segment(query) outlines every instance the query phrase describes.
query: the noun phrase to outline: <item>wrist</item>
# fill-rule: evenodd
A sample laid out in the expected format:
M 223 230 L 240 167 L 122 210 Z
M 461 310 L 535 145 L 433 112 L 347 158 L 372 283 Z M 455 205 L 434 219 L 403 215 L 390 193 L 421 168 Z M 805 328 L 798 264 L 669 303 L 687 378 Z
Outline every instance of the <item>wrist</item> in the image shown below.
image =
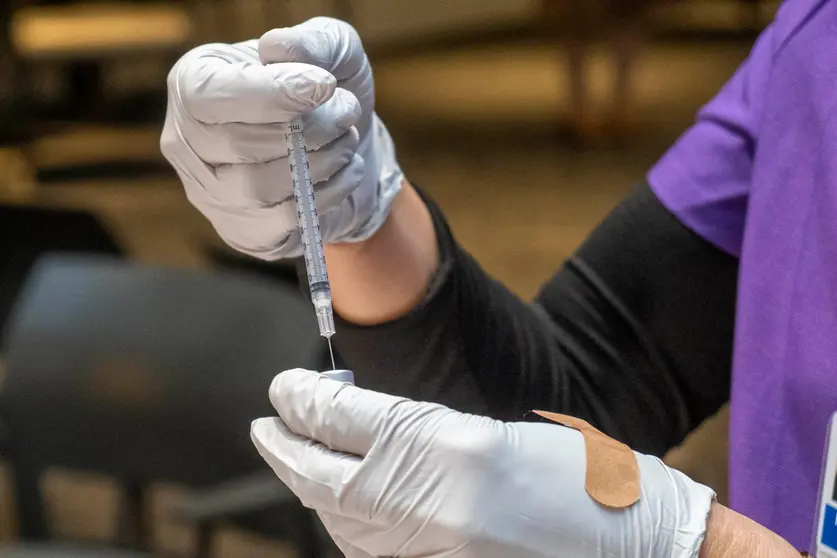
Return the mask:
M 706 536 L 700 551 L 699 558 L 735 558 L 741 556 L 746 556 L 762 558 L 798 558 L 801 554 L 781 537 L 753 521 L 713 501 L 707 524 Z
M 330 242 L 324 245 L 324 249 L 327 258 L 333 253 L 335 259 L 368 257 L 376 253 L 387 241 L 387 237 L 391 235 L 392 223 L 398 221 L 399 215 L 404 213 L 403 202 L 398 201 L 407 189 L 413 189 L 405 179 L 393 197 L 385 215 L 379 220 L 378 225 L 369 233 L 364 236 Z
M 405 181 L 392 203 L 391 210 L 383 223 L 373 234 L 363 241 L 326 245 L 325 250 L 335 311 L 345 320 L 361 325 L 374 325 L 394 320 L 410 312 L 423 299 L 439 260 L 437 242 L 432 220 L 428 209 L 415 190 Z
M 362 183 L 357 189 L 373 197 L 373 206 L 367 209 L 364 201 L 356 200 L 361 214 L 367 214 L 366 220 L 359 224 L 353 224 L 352 228 L 343 238 L 337 239 L 333 243 L 360 243 L 370 238 L 388 221 L 395 200 L 407 183 L 405 176 L 397 161 L 393 140 L 382 121 L 373 113 L 372 127 L 366 138 L 361 142 L 368 142 L 367 146 L 359 150 L 366 160 L 368 179 L 374 181 L 374 185 Z

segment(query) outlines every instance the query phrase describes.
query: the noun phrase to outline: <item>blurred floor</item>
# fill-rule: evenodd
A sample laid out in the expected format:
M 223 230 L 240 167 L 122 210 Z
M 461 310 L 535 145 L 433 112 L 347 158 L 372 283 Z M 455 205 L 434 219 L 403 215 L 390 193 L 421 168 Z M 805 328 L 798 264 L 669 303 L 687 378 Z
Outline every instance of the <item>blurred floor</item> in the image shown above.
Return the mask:
M 485 268 L 522 296 L 532 297 L 539 285 L 643 175 L 646 169 L 691 121 L 695 111 L 726 79 L 747 53 L 748 44 L 657 44 L 649 48 L 638 74 L 639 126 L 635 136 L 625 147 L 586 152 L 571 148 L 561 138 L 561 124 L 565 119 L 565 81 L 559 52 L 540 42 L 524 42 L 375 61 L 379 111 L 395 136 L 402 164 L 411 180 L 430 192 L 441 203 L 462 243 L 484 264 Z M 144 180 L 67 184 L 37 188 L 30 198 L 44 204 L 92 208 L 105 217 L 141 262 L 176 266 L 200 266 L 204 263 L 199 251 L 202 244 L 215 241 L 212 230 L 188 204 L 175 179 L 169 176 Z M 50 491 L 56 510 L 55 520 L 64 532 L 108 532 L 107 523 L 99 520 L 112 506 L 112 488 L 95 482 L 85 488 L 92 499 L 79 497 L 78 483 L 58 483 Z M 715 487 L 723 497 L 726 491 L 726 420 L 721 416 L 686 448 L 673 453 L 669 460 L 692 476 Z M 229 556 L 285 556 L 280 547 L 228 533 L 221 552 Z M 603 98 L 609 69 L 601 52 L 595 60 L 594 82 L 597 95 Z M 182 549 L 184 536 L 175 532 L 160 539 L 165 548 Z M 156 150 L 155 129 L 138 149 Z

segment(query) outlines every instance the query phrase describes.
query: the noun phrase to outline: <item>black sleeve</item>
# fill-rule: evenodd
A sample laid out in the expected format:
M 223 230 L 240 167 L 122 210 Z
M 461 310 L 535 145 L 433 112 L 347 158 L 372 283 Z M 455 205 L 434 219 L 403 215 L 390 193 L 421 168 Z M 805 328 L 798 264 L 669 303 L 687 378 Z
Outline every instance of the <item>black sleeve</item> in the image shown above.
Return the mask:
M 435 223 L 442 264 L 423 303 L 400 320 L 374 327 L 361 327 L 340 321 L 336 338 L 338 349 L 362 387 L 445 404 L 462 411 L 485 414 L 504 420 L 520 420 L 529 409 L 551 410 L 580 417 L 640 451 L 659 455 L 681 442 L 685 435 L 720 407 L 729 397 L 737 261 L 688 230 L 660 204 L 647 184 L 632 193 L 601 224 L 543 288 L 534 303 L 525 303 L 492 278 L 457 244 L 439 208 L 422 193 Z

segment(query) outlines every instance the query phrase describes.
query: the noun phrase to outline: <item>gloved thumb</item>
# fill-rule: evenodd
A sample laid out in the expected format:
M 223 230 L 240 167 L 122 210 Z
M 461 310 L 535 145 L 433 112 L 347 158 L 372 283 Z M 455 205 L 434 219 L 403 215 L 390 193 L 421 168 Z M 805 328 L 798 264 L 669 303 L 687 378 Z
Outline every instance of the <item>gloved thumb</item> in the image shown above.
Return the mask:
M 179 98 L 186 113 L 197 121 L 208 124 L 235 123 L 261 124 L 287 122 L 320 106 L 331 98 L 336 88 L 336 78 L 326 70 L 309 64 L 293 63 L 265 66 L 253 61 L 229 61 L 219 56 L 203 55 L 196 59 L 178 64 L 169 78 L 169 85 Z
M 318 442 L 335 451 L 365 457 L 383 434 L 397 422 L 399 417 L 415 412 L 425 414 L 443 407 L 429 404 L 419 404 L 406 399 L 359 388 L 353 385 L 328 378 L 319 373 L 301 369 L 293 369 L 281 373 L 275 377 L 270 387 L 270 400 L 282 420 L 293 433 Z
M 341 82 L 352 79 L 367 68 L 368 63 L 360 37 L 354 28 L 344 21 L 327 17 L 315 17 L 293 27 L 279 28 L 269 31 L 260 38 L 258 45 L 259 57 L 263 64 L 271 64 L 283 62 L 295 62 L 311 64 L 329 71 Z

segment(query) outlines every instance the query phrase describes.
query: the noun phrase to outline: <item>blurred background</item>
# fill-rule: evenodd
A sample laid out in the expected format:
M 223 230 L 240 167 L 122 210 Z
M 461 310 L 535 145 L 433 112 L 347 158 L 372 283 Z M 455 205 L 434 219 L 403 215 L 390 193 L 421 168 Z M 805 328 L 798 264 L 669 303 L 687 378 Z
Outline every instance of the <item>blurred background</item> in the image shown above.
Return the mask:
M 197 353 L 235 320 L 247 303 L 259 308 L 257 290 L 272 301 L 285 296 L 289 315 L 310 310 L 299 306 L 292 272 L 279 266 L 267 268 L 226 251 L 202 217 L 190 207 L 175 176 L 159 154 L 167 72 L 179 55 L 198 43 L 256 38 L 269 28 L 295 24 L 315 15 L 342 17 L 357 27 L 371 56 L 376 77 L 378 110 L 395 138 L 407 177 L 437 198 L 463 245 L 495 276 L 528 299 L 692 120 L 695 112 L 734 71 L 778 4 L 759 0 L 423 0 L 213 0 L 96 2 L 0 0 L 0 329 L 0 418 L 0 514 L 0 544 L 31 538 L 73 539 L 110 546 L 127 537 L 134 547 L 153 555 L 326 556 L 315 529 L 295 510 L 286 510 L 290 530 L 261 524 L 212 491 L 237 475 L 257 471 L 256 461 L 235 462 L 235 450 L 189 466 L 187 456 L 178 458 L 185 472 L 171 474 L 159 462 L 144 468 L 145 454 L 108 457 L 119 441 L 130 444 L 128 419 L 151 401 L 172 406 L 172 417 L 191 416 L 200 435 L 211 436 L 214 410 L 189 407 L 189 384 L 166 384 L 175 373 L 194 380 L 201 366 L 218 369 L 218 390 L 263 399 L 267 383 L 236 369 L 238 383 L 224 385 L 223 374 L 242 364 L 225 353 L 252 349 L 245 345 L 216 348 L 211 363 Z M 726 415 L 721 412 L 668 457 L 669 461 L 726 498 Z M 86 434 L 65 424 L 70 409 L 92 409 L 90 400 L 105 406 L 128 430 L 109 430 L 108 444 L 73 448 Z M 129 347 L 134 354 L 166 353 L 146 360 L 178 369 L 159 383 L 148 379 L 166 367 L 143 367 L 121 354 L 98 364 L 94 380 L 83 362 L 96 354 L 103 335 L 111 347 Z M 211 301 L 237 289 L 228 304 L 229 321 L 215 324 L 209 315 L 195 334 L 188 320 L 189 304 L 202 305 L 183 293 L 200 291 Z M 271 491 L 248 477 L 220 495 L 234 493 L 252 503 Z M 45 450 L 23 458 L 15 451 L 38 445 L 43 436 L 55 438 L 65 454 Z M 34 477 L 44 504 L 33 507 L 15 486 Z M 43 256 L 55 252 L 101 254 L 108 260 L 61 260 L 44 263 Z M 266 349 L 265 364 L 249 363 L 268 379 L 280 368 Z M 80 382 L 99 398 L 73 400 Z M 41 317 L 51 309 L 65 317 L 60 327 Z M 159 466 L 160 478 L 143 478 L 140 472 Z M 320 356 L 312 351 L 297 358 L 315 364 Z M 265 329 L 284 327 L 265 313 Z M 52 281 L 54 276 L 78 278 L 75 285 Z M 48 527 L 29 529 L 40 514 Z M 125 404 L 118 412 L 106 405 L 116 399 Z M 98 413 L 83 427 L 96 430 Z M 273 499 L 286 497 L 273 485 Z M 36 421 L 41 431 L 20 425 Z

